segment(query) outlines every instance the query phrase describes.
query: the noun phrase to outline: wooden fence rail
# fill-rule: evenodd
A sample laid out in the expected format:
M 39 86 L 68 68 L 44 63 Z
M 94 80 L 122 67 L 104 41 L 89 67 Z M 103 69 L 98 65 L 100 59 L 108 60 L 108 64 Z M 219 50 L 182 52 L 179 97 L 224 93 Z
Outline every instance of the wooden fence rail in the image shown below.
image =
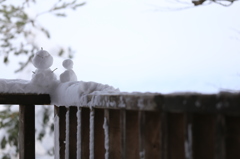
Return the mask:
M 55 139 L 59 144 L 55 146 L 55 158 L 64 159 L 83 159 L 87 158 L 124 159 L 153 159 L 157 158 L 166 159 L 232 159 L 240 158 L 240 94 L 235 94 L 227 93 L 207 95 L 208 94 L 196 94 L 187 93 L 183 94 L 174 94 L 164 95 L 160 94 L 116 95 L 106 95 L 98 96 L 98 102 L 90 108 L 89 106 L 83 106 L 79 107 L 73 106 L 68 107 L 62 106 L 54 106 L 55 111 L 55 128 L 58 128 Z M 34 105 L 46 104 L 50 104 L 50 97 L 47 95 L 42 95 L 0 94 L 0 104 L 20 104 L 20 131 L 19 135 L 20 159 L 35 158 L 35 139 L 34 134 L 35 130 L 34 121 Z M 93 96 L 89 96 L 89 101 L 93 100 Z

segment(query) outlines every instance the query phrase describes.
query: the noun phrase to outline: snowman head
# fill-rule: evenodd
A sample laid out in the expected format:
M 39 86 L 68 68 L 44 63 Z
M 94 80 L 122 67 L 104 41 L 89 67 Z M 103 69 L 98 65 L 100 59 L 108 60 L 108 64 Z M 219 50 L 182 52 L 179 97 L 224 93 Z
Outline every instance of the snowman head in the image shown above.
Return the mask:
M 47 69 L 52 66 L 53 62 L 53 58 L 48 52 L 44 50 L 41 50 L 37 52 L 34 56 L 32 60 L 33 65 L 37 68 L 40 69 Z
M 73 67 L 73 61 L 71 59 L 68 59 L 64 60 L 62 64 L 65 69 L 72 69 Z

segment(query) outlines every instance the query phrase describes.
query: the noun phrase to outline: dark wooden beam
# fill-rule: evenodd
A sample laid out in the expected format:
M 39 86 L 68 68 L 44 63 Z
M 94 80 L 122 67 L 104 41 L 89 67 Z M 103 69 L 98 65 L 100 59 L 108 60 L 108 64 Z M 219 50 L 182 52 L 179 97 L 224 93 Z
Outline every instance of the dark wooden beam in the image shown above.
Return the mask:
M 9 104 L 26 105 L 47 105 L 51 104 L 50 95 L 46 94 L 0 94 L 0 104 Z
M 20 159 L 34 159 L 35 157 L 35 106 L 33 105 L 20 105 L 19 108 L 19 151 Z

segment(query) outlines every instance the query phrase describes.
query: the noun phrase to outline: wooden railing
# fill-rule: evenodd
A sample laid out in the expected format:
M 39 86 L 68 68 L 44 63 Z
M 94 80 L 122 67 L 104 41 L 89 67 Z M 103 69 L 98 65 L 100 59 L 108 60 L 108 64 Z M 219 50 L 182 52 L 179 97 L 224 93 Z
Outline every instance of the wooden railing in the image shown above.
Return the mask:
M 34 159 L 35 157 L 35 105 L 49 105 L 50 103 L 50 96 L 46 94 L 39 95 L 35 94 L 0 94 L 0 104 L 6 104 L 19 105 L 19 134 L 18 138 L 19 142 L 19 153 L 20 159 Z
M 185 93 L 183 94 L 171 94 L 167 95 L 157 94 L 131 94 L 88 96 L 88 102 L 91 105 L 78 107 L 74 106 L 67 107 L 63 106 L 55 106 L 55 129 L 57 129 L 55 139 L 55 158 L 83 159 L 88 158 L 123 159 L 127 158 L 132 159 L 137 158 L 156 159 L 154 158 L 169 159 L 233 159 L 240 158 L 240 94 L 223 93 L 210 95 L 204 94 L 199 94 Z M 19 136 L 20 148 L 20 158 L 35 158 L 34 135 L 34 105 L 51 103 L 48 95 L 22 95 L 2 94 L 0 97 L 0 104 L 20 104 L 20 132 Z

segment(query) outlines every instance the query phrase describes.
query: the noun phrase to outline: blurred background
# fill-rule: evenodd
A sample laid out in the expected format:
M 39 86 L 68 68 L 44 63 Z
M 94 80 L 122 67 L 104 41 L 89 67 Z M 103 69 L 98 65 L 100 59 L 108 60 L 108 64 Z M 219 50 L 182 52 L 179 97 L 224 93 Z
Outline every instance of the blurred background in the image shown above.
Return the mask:
M 61 10 L 55 12 L 66 14 L 66 17 L 59 17 L 52 13 L 43 14 L 37 17 L 37 23 L 44 27 L 51 34 L 49 39 L 42 32 L 28 26 L 35 35 L 27 37 L 27 40 L 35 44 L 37 49 L 43 48 L 51 54 L 56 56 L 52 68 L 59 68 L 54 72 L 59 75 L 64 71 L 61 63 L 67 56 L 65 52 L 62 58 L 57 57 L 59 49 L 67 50 L 69 46 L 73 51 L 72 55 L 74 63 L 74 70 L 78 76 L 78 80 L 87 81 L 93 81 L 114 86 L 122 91 L 132 92 L 135 91 L 168 93 L 178 91 L 215 92 L 223 89 L 236 90 L 240 88 L 239 84 L 240 48 L 240 21 L 238 20 L 240 13 L 240 3 L 237 2 L 228 7 L 213 3 L 209 5 L 203 5 L 196 7 L 192 6 L 191 1 L 183 3 L 176 1 L 150 0 L 133 0 L 129 1 L 125 0 L 118 1 L 102 0 L 101 1 L 94 0 L 90 1 L 83 1 L 84 5 L 75 10 L 69 9 Z M 10 53 L 8 65 L 1 63 L 1 68 L 5 73 L 0 74 L 0 78 L 12 78 L 31 79 L 31 74 L 35 69 L 31 64 L 17 74 L 13 72 L 19 68 L 19 62 L 25 62 L 27 54 L 16 56 Z M 50 9 L 58 0 L 52 0 L 47 2 L 39 1 L 32 3 L 25 9 L 30 18 L 34 18 L 37 15 Z
M 0 34 L 1 42 L 0 57 L 3 62 L 0 63 L 1 71 L 0 78 L 9 79 L 31 79 L 32 73 L 35 69 L 31 63 L 32 55 L 42 48 L 54 56 L 54 63 L 51 69 L 58 68 L 55 72 L 58 76 L 63 72 L 62 61 L 67 58 L 72 58 L 74 65 L 74 70 L 80 81 L 92 81 L 110 85 L 124 92 L 151 92 L 166 93 L 191 91 L 191 92 L 214 93 L 221 91 L 238 91 L 240 87 L 240 23 L 239 19 L 240 11 L 240 3 L 236 1 L 215 1 L 205 0 L 199 1 L 179 0 L 88 0 L 84 1 L 62 0 L 39 1 L 35 0 L 23 0 L 18 2 L 11 0 L 1 0 L 0 19 Z M 50 154 L 39 143 L 38 158 L 47 158 L 45 154 Z M 47 111 L 43 110 L 38 110 L 43 114 Z M 44 115 L 40 115 L 39 120 L 43 119 Z M 39 128 L 39 133 L 43 130 Z

